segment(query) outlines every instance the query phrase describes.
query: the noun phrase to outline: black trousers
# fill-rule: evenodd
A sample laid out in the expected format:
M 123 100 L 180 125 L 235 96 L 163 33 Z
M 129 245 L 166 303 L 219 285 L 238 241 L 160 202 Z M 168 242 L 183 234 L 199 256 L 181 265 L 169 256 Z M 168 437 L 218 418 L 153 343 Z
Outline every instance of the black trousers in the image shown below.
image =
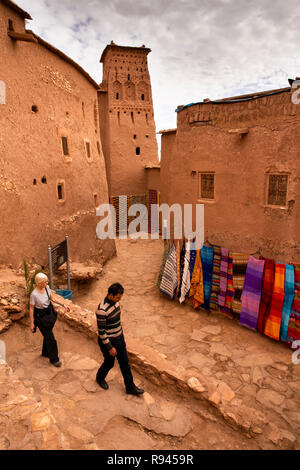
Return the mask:
M 34 308 L 34 323 L 39 329 L 43 337 L 42 355 L 49 358 L 50 362 L 54 363 L 59 361 L 57 343 L 54 336 L 52 329 L 46 328 L 43 325 L 41 317 L 39 319 L 38 309 Z
M 132 390 L 135 386 L 132 375 L 127 353 L 125 340 L 123 334 L 116 338 L 109 338 L 112 345 L 117 351 L 117 358 L 124 381 L 125 387 L 127 391 Z M 113 368 L 115 361 L 115 357 L 111 356 L 107 348 L 98 337 L 98 343 L 104 358 L 104 361 L 98 370 L 96 377 L 96 381 L 101 381 L 105 379 L 109 371 Z

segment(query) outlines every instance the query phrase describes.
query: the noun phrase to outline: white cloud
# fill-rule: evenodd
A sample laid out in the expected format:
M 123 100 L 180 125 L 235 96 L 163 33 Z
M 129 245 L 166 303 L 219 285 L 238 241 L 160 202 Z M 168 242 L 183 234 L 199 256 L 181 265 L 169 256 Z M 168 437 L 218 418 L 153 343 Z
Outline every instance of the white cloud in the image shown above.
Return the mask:
M 148 57 L 157 130 L 176 127 L 176 115 L 174 111 L 177 105 L 201 101 L 207 97 L 214 99 L 250 92 L 288 86 L 287 78 L 300 75 L 300 64 L 298 48 L 300 41 L 300 4 L 295 0 L 290 0 L 288 4 L 280 0 L 178 0 L 109 0 L 18 0 L 18 4 L 32 15 L 33 20 L 28 27 L 78 62 L 97 82 L 101 82 L 101 65 L 99 61 L 102 51 L 111 40 L 120 45 L 139 46 L 144 44 L 152 50 Z

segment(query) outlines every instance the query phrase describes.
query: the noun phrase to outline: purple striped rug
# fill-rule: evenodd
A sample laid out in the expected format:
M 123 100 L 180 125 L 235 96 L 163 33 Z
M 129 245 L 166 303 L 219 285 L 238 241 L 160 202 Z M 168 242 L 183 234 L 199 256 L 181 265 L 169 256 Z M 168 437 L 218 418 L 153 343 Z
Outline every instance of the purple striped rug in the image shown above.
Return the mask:
M 226 295 L 227 286 L 228 264 L 228 258 L 229 250 L 226 248 L 221 248 L 221 254 L 220 275 L 220 289 L 218 299 L 218 305 L 224 308 Z
M 257 330 L 257 325 L 259 312 L 259 308 L 261 296 L 262 283 L 264 268 L 265 260 L 258 260 L 250 255 L 247 267 L 244 286 L 241 298 L 241 307 L 240 324 L 253 330 Z

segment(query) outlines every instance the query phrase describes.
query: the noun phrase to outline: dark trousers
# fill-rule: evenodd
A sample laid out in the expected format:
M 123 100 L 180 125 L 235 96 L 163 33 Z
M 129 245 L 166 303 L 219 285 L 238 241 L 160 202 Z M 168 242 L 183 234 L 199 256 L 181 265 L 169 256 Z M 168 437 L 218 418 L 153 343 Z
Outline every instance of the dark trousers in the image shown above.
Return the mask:
M 45 326 L 43 326 L 42 321 L 36 313 L 36 311 L 35 310 L 34 320 L 35 324 L 39 329 L 43 337 L 42 355 L 49 358 L 50 362 L 54 363 L 59 361 L 58 352 L 57 342 L 56 342 L 52 329 L 45 328 Z
M 132 390 L 135 386 L 132 375 L 127 353 L 125 340 L 123 334 L 116 338 L 109 338 L 112 345 L 117 351 L 117 355 L 116 357 L 118 361 L 123 378 L 125 386 L 127 391 Z M 97 381 L 101 381 L 105 379 L 109 371 L 113 368 L 115 361 L 115 357 L 111 356 L 107 348 L 98 337 L 98 343 L 104 357 L 104 361 L 98 370 L 96 377 Z

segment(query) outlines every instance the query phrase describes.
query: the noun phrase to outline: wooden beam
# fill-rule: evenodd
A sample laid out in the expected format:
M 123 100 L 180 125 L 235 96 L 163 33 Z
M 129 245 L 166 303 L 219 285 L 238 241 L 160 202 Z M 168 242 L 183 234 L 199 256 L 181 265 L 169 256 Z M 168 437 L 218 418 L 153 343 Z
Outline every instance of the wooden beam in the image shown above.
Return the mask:
M 228 133 L 233 134 L 241 134 L 239 135 L 247 134 L 249 132 L 249 128 L 241 128 L 237 129 L 234 129 L 228 130 Z
M 14 40 L 16 40 L 28 42 L 32 42 L 36 43 L 38 42 L 37 40 L 32 34 L 28 33 L 19 33 L 12 31 L 8 31 L 7 33 L 10 38 Z

